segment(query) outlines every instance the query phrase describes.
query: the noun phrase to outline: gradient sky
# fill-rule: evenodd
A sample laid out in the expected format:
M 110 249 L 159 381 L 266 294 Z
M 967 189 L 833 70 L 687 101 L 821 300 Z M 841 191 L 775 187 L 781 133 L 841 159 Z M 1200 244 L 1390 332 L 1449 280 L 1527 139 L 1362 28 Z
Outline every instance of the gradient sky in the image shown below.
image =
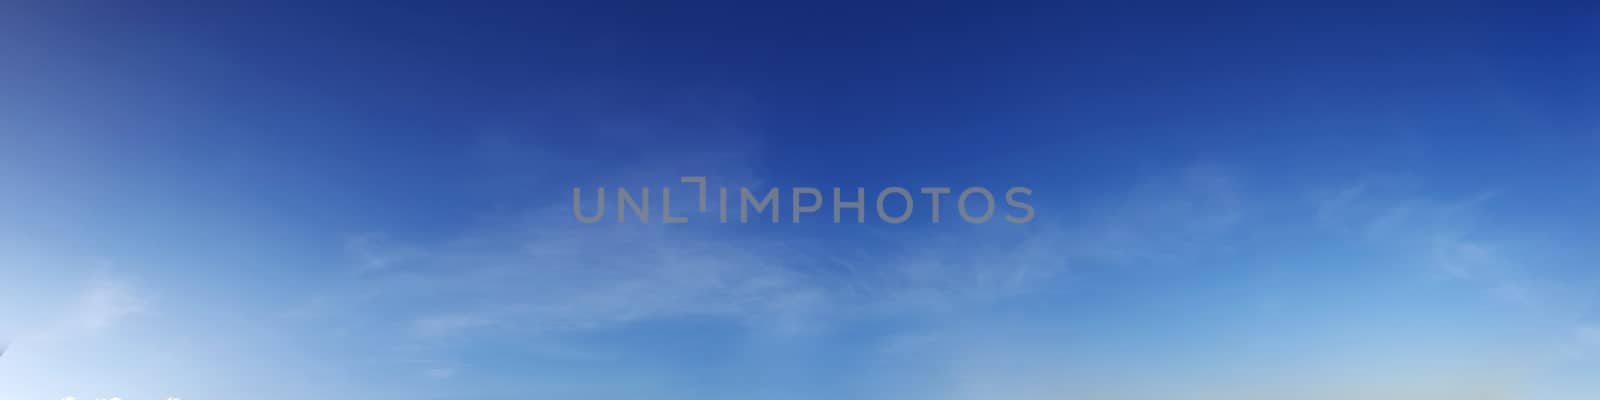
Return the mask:
M 1405 5 L 1200 7 L 1171 4 L 956 7 L 936 4 L 531 3 L 520 6 L 283 5 L 271 7 L 7 2 L 0 6 L 0 301 L 0 399 L 506 399 L 1208 399 L 1585 400 L 1600 395 L 1600 115 L 1600 14 L 1595 5 L 1450 2 Z M 962 224 L 947 207 L 943 223 L 868 224 L 580 224 L 571 216 L 571 188 L 674 185 L 685 174 L 743 187 L 1029 186 L 1038 217 L 1029 224 Z

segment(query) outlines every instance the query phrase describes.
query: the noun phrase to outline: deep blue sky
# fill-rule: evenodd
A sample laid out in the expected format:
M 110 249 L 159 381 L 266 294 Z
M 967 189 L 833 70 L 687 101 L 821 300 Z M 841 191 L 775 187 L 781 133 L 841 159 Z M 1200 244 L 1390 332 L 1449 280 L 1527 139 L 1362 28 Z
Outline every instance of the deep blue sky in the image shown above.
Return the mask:
M 1600 391 L 1600 325 L 1591 239 L 1600 215 L 1600 12 L 1594 5 L 1463 2 L 1342 5 L 1043 4 L 667 3 L 529 3 L 517 5 L 66 5 L 29 2 L 0 6 L 0 271 L 23 288 L 0 293 L 0 338 L 14 341 L 0 365 L 0 398 L 250 398 L 644 398 L 1523 399 L 1585 399 Z M 1027 225 L 941 223 L 841 225 L 582 225 L 571 217 L 571 188 L 674 185 L 685 174 L 748 187 L 956 186 L 1031 187 L 1039 219 Z M 674 208 L 692 204 L 689 186 L 675 186 Z

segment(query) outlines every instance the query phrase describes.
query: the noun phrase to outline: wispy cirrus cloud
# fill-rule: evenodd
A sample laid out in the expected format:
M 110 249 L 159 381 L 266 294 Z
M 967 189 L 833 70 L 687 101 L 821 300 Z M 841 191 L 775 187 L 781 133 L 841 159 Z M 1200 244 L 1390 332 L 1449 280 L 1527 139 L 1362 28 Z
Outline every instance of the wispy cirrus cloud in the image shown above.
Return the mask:
M 99 276 L 81 296 L 75 319 L 78 325 L 91 331 L 107 329 L 121 321 L 151 312 L 154 302 L 154 296 L 140 291 L 128 282 Z
M 659 322 L 706 321 L 735 325 L 756 336 L 807 337 L 884 321 L 960 319 L 994 305 L 1067 283 L 1072 268 L 1083 265 L 1164 265 L 1200 254 L 1213 254 L 1248 216 L 1247 197 L 1223 168 L 1197 167 L 1131 185 L 1109 196 L 1095 219 L 1074 223 L 1066 216 L 1044 217 L 1032 224 L 888 232 L 864 225 L 846 240 L 798 236 L 782 230 L 754 230 L 737 226 L 610 224 L 582 225 L 571 221 L 570 204 L 553 204 L 477 226 L 448 240 L 431 243 L 402 242 L 384 234 L 362 235 L 360 241 L 346 243 L 355 280 L 349 293 L 324 296 L 361 305 L 318 308 L 347 311 L 382 309 L 372 329 L 393 328 L 388 340 L 415 356 L 437 358 L 475 343 L 536 343 L 609 334 Z M 613 351 L 593 345 L 564 346 L 560 355 L 534 348 L 521 350 L 537 356 L 573 360 L 611 360 Z M 909 328 L 908 335 L 938 338 L 942 333 Z M 455 374 L 467 375 L 473 364 L 452 365 Z M 371 260 L 404 260 L 373 269 Z
M 1592 327 L 1586 323 L 1599 299 L 1593 295 L 1594 281 L 1587 279 L 1551 279 L 1571 270 L 1570 260 L 1549 257 L 1544 253 L 1572 243 L 1552 243 L 1550 238 L 1531 238 L 1503 228 L 1505 222 L 1489 220 L 1494 209 L 1516 200 L 1491 189 L 1452 196 L 1431 195 L 1419 188 L 1420 183 L 1394 179 L 1371 179 L 1322 194 L 1316 203 L 1318 220 L 1322 228 L 1358 239 L 1371 253 L 1388 255 L 1396 265 L 1416 268 L 1446 284 L 1478 291 L 1486 299 L 1518 311 L 1520 329 L 1527 329 L 1550 346 L 1535 342 L 1521 343 L 1524 359 L 1529 359 L 1530 371 L 1503 384 L 1493 398 L 1513 398 L 1519 387 L 1516 383 L 1561 366 L 1565 361 L 1547 361 L 1549 347 L 1580 355 L 1597 343 Z
M 1578 328 L 1575 333 L 1576 337 L 1581 344 L 1595 348 L 1600 348 L 1600 325 L 1586 325 Z
M 1168 265 L 1190 260 L 1200 255 L 1227 252 L 1240 227 L 1247 222 L 1254 204 L 1242 187 L 1243 183 L 1224 166 L 1213 164 L 1196 164 L 1147 177 L 1133 184 L 1125 193 L 1112 192 L 1111 203 L 1090 208 L 1095 212 L 1084 213 L 1085 223 L 1067 225 L 1065 230 L 1073 236 L 1066 245 L 1071 246 L 1074 257 L 1117 265 Z
M 1317 223 L 1324 229 L 1363 241 L 1379 248 L 1399 249 L 1421 261 L 1435 272 L 1457 279 L 1495 281 L 1510 278 L 1518 266 L 1509 257 L 1506 238 L 1496 238 L 1484 228 L 1480 210 L 1491 204 L 1496 195 L 1492 190 L 1455 198 L 1424 195 L 1417 183 L 1394 178 L 1366 180 L 1313 194 Z

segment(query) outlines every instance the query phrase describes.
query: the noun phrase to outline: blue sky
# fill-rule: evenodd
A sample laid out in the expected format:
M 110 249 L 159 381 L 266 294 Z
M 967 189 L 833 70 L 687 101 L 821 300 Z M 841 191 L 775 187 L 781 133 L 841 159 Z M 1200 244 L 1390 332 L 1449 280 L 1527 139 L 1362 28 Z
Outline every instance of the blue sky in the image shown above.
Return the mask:
M 1582 4 L 1410 3 L 1373 9 L 1350 6 L 1014 5 L 796 3 L 530 4 L 519 6 L 97 6 L 13 3 L 0 12 L 0 262 L 7 289 L 0 292 L 0 399 L 329 398 L 462 399 L 1589 399 L 1600 390 L 1600 274 L 1594 267 L 1600 169 L 1600 12 Z M 1037 218 L 1028 224 L 911 223 L 825 224 L 581 224 L 571 216 L 571 188 L 674 186 L 674 209 L 694 204 L 677 178 L 690 174 L 735 187 L 1030 187 Z

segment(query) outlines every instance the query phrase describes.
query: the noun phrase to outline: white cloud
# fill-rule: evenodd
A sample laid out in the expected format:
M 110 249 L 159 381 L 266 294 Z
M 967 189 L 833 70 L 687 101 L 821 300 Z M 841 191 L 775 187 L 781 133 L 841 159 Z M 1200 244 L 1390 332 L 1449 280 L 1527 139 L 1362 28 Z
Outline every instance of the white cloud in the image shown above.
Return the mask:
M 148 312 L 152 302 L 151 297 L 139 294 L 128 283 L 104 278 L 97 278 L 86 292 L 80 298 L 76 321 L 79 325 L 92 331 L 106 329 L 127 318 Z
M 1579 343 L 1584 346 L 1596 348 L 1600 348 L 1600 326 L 1583 326 L 1576 329 L 1575 336 Z
M 428 244 L 395 244 L 378 235 L 361 235 L 344 243 L 363 273 L 359 287 L 375 287 L 374 293 L 348 296 L 372 303 L 423 304 L 403 322 L 416 338 L 440 338 L 474 334 L 490 329 L 502 333 L 555 333 L 598 329 L 663 318 L 710 316 L 737 320 L 771 332 L 810 332 L 825 328 L 829 321 L 875 313 L 942 312 L 1019 295 L 1048 284 L 1076 259 L 1128 262 L 1166 261 L 1213 250 L 1246 216 L 1245 201 L 1232 177 L 1215 167 L 1193 167 L 1137 185 L 1096 222 L 1076 227 L 1060 225 L 1058 219 L 1042 218 L 1029 225 L 996 227 L 982 226 L 909 236 L 870 235 L 863 241 L 800 240 L 784 233 L 745 235 L 736 226 L 582 225 L 571 221 L 570 202 L 546 207 L 519 218 L 470 230 L 454 240 Z
M 440 315 L 419 318 L 415 322 L 414 328 L 418 335 L 426 337 L 437 337 L 453 335 L 467 330 L 489 326 L 495 323 L 492 319 L 483 316 L 473 315 Z
M 1210 165 L 1196 165 L 1168 174 L 1149 177 L 1139 183 L 1125 196 L 1114 196 L 1115 204 L 1085 216 L 1086 223 L 1064 228 L 1073 235 L 1062 246 L 1068 246 L 1074 256 L 1115 264 L 1170 264 L 1193 258 L 1198 255 L 1229 251 L 1232 243 L 1228 240 L 1249 217 L 1249 201 L 1240 189 L 1241 183 L 1223 168 Z
M 1521 299 L 1527 296 L 1515 294 L 1518 283 L 1514 281 L 1518 264 L 1514 249 L 1508 249 L 1504 240 L 1492 235 L 1479 219 L 1478 211 L 1495 197 L 1492 191 L 1470 197 L 1441 199 L 1420 194 L 1415 184 L 1400 183 L 1391 179 L 1365 181 L 1313 196 L 1317 223 L 1328 231 L 1363 240 L 1370 250 L 1396 251 L 1435 272 L 1454 279 L 1483 283 L 1498 296 L 1508 299 Z
M 1245 202 L 1233 179 L 1216 168 L 1194 168 L 1135 186 L 1097 222 L 1075 227 L 1061 225 L 1058 219 L 1042 218 L 1029 225 L 960 227 L 946 231 L 869 235 L 857 241 L 798 240 L 782 231 L 759 235 L 742 234 L 737 226 L 609 224 L 581 225 L 571 222 L 569 203 L 547 207 L 520 218 L 463 232 L 458 239 L 430 244 L 396 244 L 372 234 L 345 244 L 364 272 L 357 285 L 374 291 L 350 296 L 372 304 L 407 304 L 399 322 L 413 339 L 434 340 L 490 335 L 524 337 L 603 330 L 660 319 L 711 317 L 740 322 L 762 333 L 789 335 L 824 331 L 841 322 L 884 315 L 932 317 L 983 306 L 1054 284 L 1077 258 L 1129 262 L 1099 257 L 1115 243 L 1126 254 L 1140 254 L 1144 262 L 1215 251 L 1215 245 L 1246 217 Z M 1102 238 L 1106 226 L 1133 227 L 1135 235 L 1111 244 Z M 393 268 L 394 262 L 372 260 L 403 260 L 404 268 Z
M 396 245 L 385 240 L 381 235 L 363 234 L 346 237 L 345 244 L 346 253 L 356 260 L 358 272 L 374 272 L 402 266 L 426 256 L 419 250 L 411 247 Z
M 424 375 L 432 379 L 447 379 L 454 376 L 456 372 L 455 368 L 438 367 L 436 368 L 430 368 L 424 371 Z
M 1471 241 L 1458 234 L 1444 234 L 1431 240 L 1432 262 L 1435 268 L 1456 278 L 1469 279 L 1479 278 L 1504 265 L 1504 261 L 1500 259 L 1500 253 L 1494 246 L 1484 243 Z
M 1515 283 L 1505 282 L 1496 285 L 1488 289 L 1488 293 L 1493 297 L 1512 304 L 1527 306 L 1534 306 L 1536 303 L 1530 290 L 1523 285 Z

